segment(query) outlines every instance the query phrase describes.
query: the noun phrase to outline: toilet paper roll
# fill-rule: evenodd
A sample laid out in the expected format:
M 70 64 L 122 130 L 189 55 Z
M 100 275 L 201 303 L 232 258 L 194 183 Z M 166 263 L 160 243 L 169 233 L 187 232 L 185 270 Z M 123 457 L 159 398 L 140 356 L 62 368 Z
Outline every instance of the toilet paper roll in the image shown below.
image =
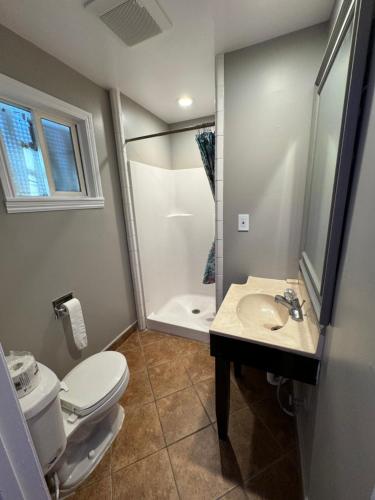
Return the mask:
M 81 350 L 87 347 L 87 338 L 86 329 L 83 316 L 81 305 L 78 299 L 74 298 L 64 303 L 70 319 L 73 335 L 74 341 L 77 349 Z
M 40 380 L 39 368 L 34 357 L 30 352 L 24 351 L 10 351 L 9 356 L 6 356 L 6 360 L 9 371 L 19 399 L 21 398 L 34 390 L 39 384 Z

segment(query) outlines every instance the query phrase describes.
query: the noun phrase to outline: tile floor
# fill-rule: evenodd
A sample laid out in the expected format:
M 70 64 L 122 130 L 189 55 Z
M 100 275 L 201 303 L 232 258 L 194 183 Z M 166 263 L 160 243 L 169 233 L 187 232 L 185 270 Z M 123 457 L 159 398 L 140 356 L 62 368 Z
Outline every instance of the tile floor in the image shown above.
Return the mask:
M 266 383 L 264 373 L 246 368 L 241 379 L 231 378 L 231 410 L 228 443 L 222 443 L 217 438 L 214 402 L 214 361 L 206 344 L 152 331 L 134 332 L 118 349 L 126 356 L 131 374 L 129 385 L 122 401 L 126 414 L 124 425 L 112 447 L 97 468 L 72 498 L 79 500 L 123 500 L 160 499 L 205 500 L 221 498 L 225 500 L 249 499 L 254 500 L 301 500 L 301 493 L 294 424 L 294 420 L 281 412 L 276 401 L 275 388 Z

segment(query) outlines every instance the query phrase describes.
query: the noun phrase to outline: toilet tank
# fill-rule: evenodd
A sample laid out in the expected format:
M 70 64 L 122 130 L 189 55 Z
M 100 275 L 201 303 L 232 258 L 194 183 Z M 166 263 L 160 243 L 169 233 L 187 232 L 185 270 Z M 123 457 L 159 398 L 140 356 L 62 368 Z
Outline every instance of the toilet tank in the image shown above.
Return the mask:
M 18 400 L 26 420 L 44 475 L 50 470 L 64 451 L 66 447 L 66 435 L 64 430 L 62 413 L 59 396 L 60 387 L 60 383 L 56 375 L 47 367 L 38 362 L 40 373 L 40 384 L 30 393 Z

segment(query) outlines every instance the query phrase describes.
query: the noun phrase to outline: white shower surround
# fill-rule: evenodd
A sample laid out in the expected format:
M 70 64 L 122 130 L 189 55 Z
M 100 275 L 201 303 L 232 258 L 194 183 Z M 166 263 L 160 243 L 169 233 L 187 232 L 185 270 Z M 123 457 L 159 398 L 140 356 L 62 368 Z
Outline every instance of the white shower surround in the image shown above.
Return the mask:
M 215 236 L 214 223 L 214 203 L 207 178 L 203 168 L 171 170 L 129 161 L 130 167 L 138 249 L 139 253 L 147 322 L 148 327 L 168 329 L 167 324 L 180 327 L 180 331 L 173 328 L 171 333 L 187 334 L 182 329 L 188 329 L 206 332 L 215 311 L 215 286 L 202 284 L 203 274 L 210 246 Z M 201 314 L 192 314 L 192 309 L 201 309 Z

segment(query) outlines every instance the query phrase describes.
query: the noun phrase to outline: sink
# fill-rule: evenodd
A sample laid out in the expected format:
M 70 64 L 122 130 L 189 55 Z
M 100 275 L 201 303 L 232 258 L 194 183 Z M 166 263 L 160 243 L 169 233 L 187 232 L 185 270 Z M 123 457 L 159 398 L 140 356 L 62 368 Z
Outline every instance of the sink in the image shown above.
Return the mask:
M 288 308 L 274 301 L 274 296 L 262 293 L 255 293 L 253 294 L 248 294 L 241 298 L 237 306 L 237 315 L 243 325 L 250 327 L 259 326 L 271 331 L 275 331 L 280 329 L 287 323 L 289 316 Z
M 304 308 L 304 321 L 294 321 L 289 314 L 288 308 L 274 300 L 276 294 L 283 294 L 286 289 L 293 285 L 300 302 L 308 298 L 304 283 L 291 281 L 254 277 L 249 277 L 245 284 L 232 284 L 229 289 L 210 327 L 211 346 L 216 343 L 220 346 L 226 342 L 237 341 L 244 341 L 243 348 L 249 343 L 255 354 L 261 352 L 264 348 L 269 347 L 273 349 L 290 351 L 294 354 L 311 355 L 315 361 L 320 357 L 320 350 L 324 339 L 316 322 L 315 315 L 309 300 Z M 225 337 L 230 340 L 223 340 L 218 337 Z M 261 345 L 262 349 L 255 347 Z

